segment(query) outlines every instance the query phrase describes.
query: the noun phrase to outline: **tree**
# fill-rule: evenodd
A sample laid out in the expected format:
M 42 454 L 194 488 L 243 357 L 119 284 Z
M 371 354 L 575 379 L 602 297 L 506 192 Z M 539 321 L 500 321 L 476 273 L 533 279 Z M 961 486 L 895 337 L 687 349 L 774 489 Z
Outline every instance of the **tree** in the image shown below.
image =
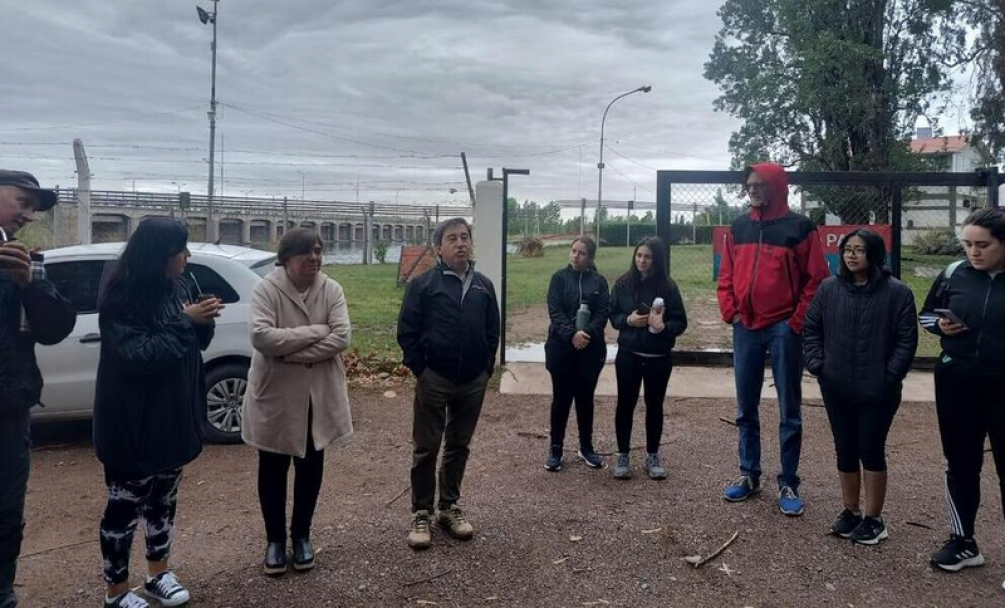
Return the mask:
M 974 121 L 974 136 L 981 141 L 996 160 L 1005 162 L 1005 0 L 962 0 L 961 4 L 965 20 L 976 33 L 970 46 L 960 52 L 957 61 L 960 65 L 968 64 L 973 67 L 975 90 L 971 116 Z
M 697 225 L 730 225 L 735 218 L 746 213 L 745 208 L 738 206 L 731 206 L 725 198 L 721 188 L 718 188 L 712 204 L 699 213 L 696 220 Z
M 909 170 L 920 166 L 907 145 L 918 117 L 929 112 L 950 89 L 950 60 L 967 39 L 957 0 L 727 0 L 718 13 L 724 23 L 705 68 L 705 77 L 718 85 L 722 92 L 714 107 L 740 118 L 744 124 L 729 138 L 734 167 L 743 167 L 756 160 L 773 159 L 783 165 L 808 170 L 843 171 Z M 846 222 L 868 221 L 869 212 L 884 213 L 889 203 L 888 196 L 874 191 L 865 196 L 818 197 Z

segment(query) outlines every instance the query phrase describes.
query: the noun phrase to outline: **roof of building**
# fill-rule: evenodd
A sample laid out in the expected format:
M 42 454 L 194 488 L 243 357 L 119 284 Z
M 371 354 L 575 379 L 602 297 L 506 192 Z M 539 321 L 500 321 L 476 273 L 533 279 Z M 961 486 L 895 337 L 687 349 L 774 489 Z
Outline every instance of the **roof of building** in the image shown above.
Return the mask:
M 912 152 L 916 154 L 928 155 L 941 154 L 950 154 L 958 152 L 970 144 L 970 137 L 963 135 L 958 135 L 954 136 L 936 137 L 919 139 L 915 139 L 910 142 Z

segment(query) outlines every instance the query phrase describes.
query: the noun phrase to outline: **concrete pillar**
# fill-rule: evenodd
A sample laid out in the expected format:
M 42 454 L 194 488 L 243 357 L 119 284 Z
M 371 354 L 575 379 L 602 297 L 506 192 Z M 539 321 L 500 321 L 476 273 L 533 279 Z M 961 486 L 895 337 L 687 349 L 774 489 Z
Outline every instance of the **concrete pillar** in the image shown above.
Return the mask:
M 501 181 L 483 181 L 476 184 L 476 202 L 474 216 L 473 237 L 478 271 L 490 279 L 496 288 L 499 301 L 505 296 L 501 293 L 502 279 L 502 250 L 504 241 L 502 220 L 503 216 L 502 185 Z
M 251 243 L 251 219 L 246 218 L 242 220 L 242 245 L 247 245 Z

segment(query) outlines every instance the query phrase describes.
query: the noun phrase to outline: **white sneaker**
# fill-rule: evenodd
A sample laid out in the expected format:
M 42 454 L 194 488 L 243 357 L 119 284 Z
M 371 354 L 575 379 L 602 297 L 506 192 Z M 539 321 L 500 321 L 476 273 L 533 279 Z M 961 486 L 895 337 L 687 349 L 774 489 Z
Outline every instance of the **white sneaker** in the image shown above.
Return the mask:
M 145 586 L 145 590 L 147 594 L 159 601 L 162 606 L 171 607 L 179 606 L 190 601 L 190 592 L 179 583 L 175 574 L 171 571 L 167 571 L 152 579 L 148 577 Z
M 104 604 L 106 608 L 150 608 L 149 603 L 135 594 L 131 590 L 112 599 L 106 598 Z

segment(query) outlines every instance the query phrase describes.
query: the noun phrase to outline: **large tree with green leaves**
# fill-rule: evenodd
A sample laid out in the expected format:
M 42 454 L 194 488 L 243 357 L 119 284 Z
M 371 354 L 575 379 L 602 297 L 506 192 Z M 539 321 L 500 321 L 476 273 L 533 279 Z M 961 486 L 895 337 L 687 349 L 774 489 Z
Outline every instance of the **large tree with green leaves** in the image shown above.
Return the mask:
M 974 86 L 974 96 L 971 114 L 974 121 L 974 136 L 978 138 L 998 161 L 1005 162 L 1005 0 L 957 0 L 967 24 L 975 34 L 970 45 L 961 52 L 957 62 L 972 68 Z
M 927 114 L 950 89 L 950 61 L 966 43 L 966 32 L 956 0 L 727 0 L 718 13 L 723 21 L 704 75 L 719 86 L 722 92 L 714 107 L 742 119 L 741 128 L 732 135 L 729 145 L 735 167 L 768 159 L 805 170 L 842 171 L 906 170 L 921 167 L 907 145 L 919 115 Z M 869 212 L 882 213 L 888 202 L 882 194 L 870 195 L 871 205 L 861 205 L 862 195 L 828 201 L 828 208 L 848 221 L 868 221 Z

